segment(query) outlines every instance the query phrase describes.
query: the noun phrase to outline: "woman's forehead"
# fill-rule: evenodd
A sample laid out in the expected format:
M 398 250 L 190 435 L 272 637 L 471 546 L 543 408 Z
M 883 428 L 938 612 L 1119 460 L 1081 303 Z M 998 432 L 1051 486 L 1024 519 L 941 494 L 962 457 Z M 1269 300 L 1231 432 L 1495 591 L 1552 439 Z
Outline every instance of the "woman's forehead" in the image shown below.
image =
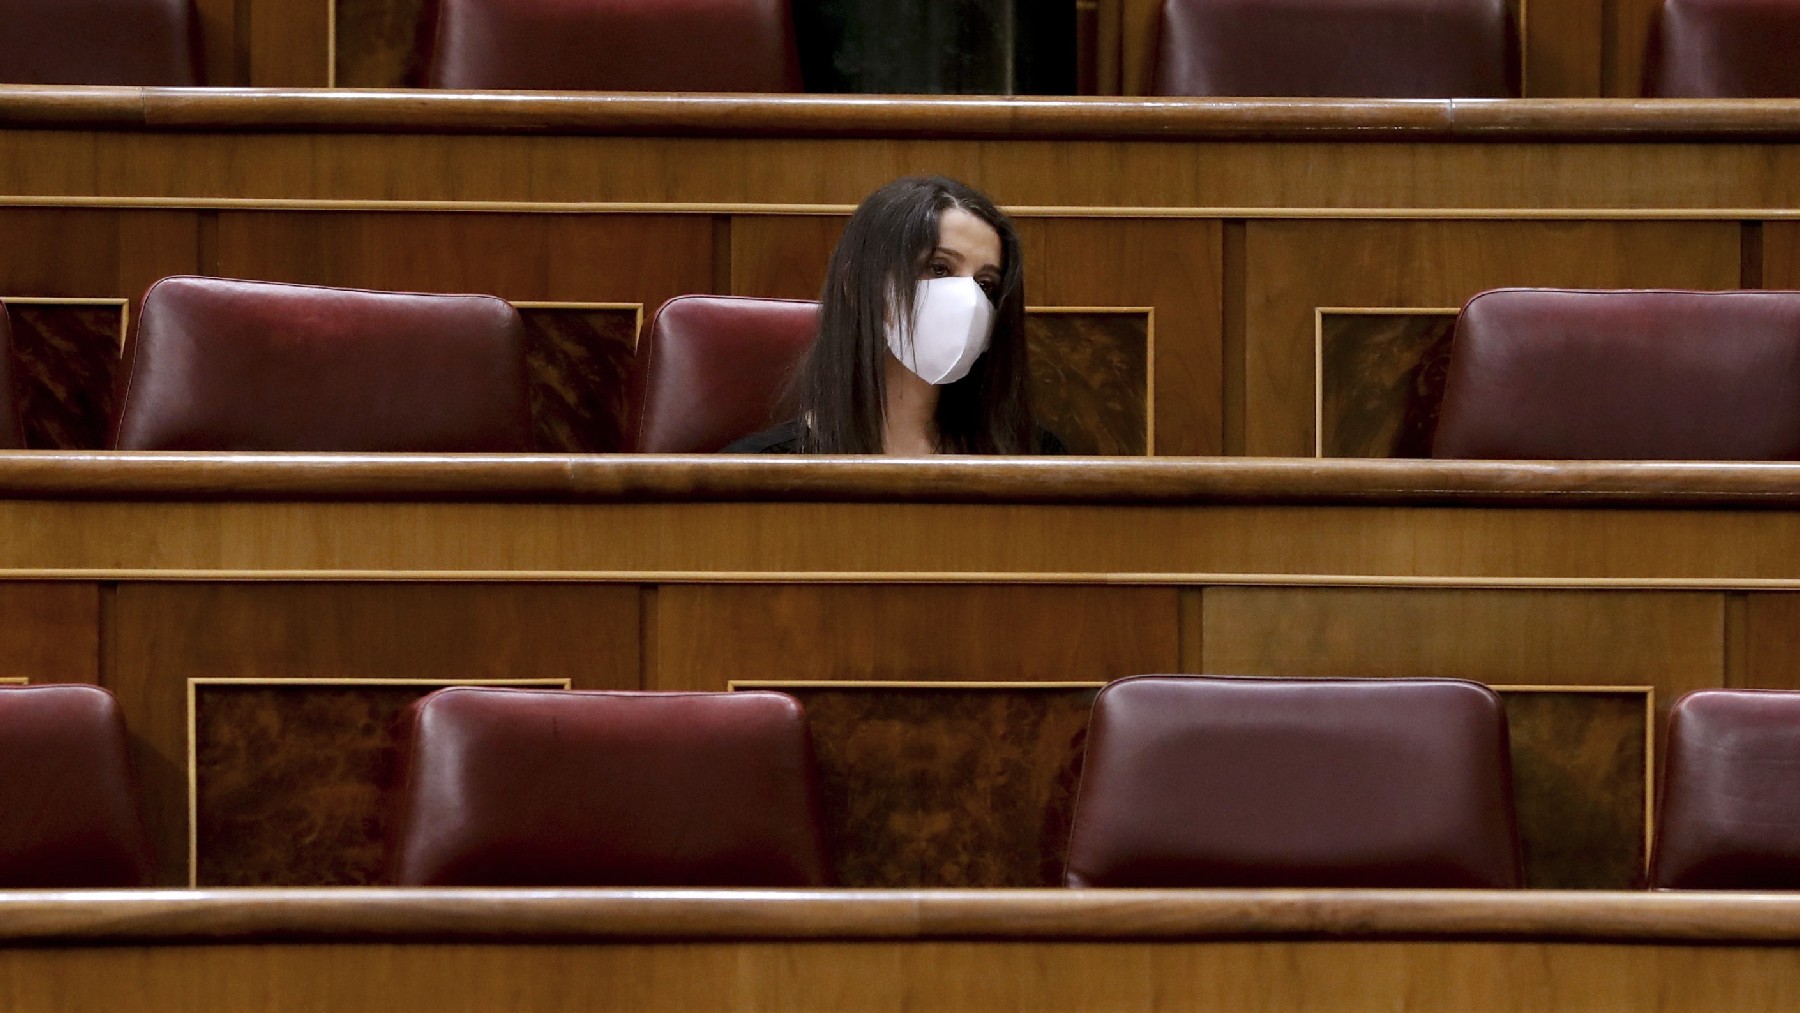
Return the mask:
M 959 208 L 949 208 L 940 215 L 937 246 L 958 255 L 977 270 L 986 267 L 998 270 L 1001 266 L 1002 244 L 997 231 L 986 222 Z

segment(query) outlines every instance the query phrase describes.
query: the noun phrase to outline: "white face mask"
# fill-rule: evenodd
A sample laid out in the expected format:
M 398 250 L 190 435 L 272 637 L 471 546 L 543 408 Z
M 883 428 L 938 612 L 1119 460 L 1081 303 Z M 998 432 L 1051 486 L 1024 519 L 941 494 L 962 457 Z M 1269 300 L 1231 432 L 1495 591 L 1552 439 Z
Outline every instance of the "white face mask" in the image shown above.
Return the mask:
M 915 294 L 913 332 L 909 336 L 899 322 L 890 321 L 885 328 L 889 349 L 902 364 L 929 383 L 937 385 L 952 383 L 965 377 L 988 344 L 993 324 L 993 309 L 980 285 L 972 278 L 946 277 L 919 280 Z

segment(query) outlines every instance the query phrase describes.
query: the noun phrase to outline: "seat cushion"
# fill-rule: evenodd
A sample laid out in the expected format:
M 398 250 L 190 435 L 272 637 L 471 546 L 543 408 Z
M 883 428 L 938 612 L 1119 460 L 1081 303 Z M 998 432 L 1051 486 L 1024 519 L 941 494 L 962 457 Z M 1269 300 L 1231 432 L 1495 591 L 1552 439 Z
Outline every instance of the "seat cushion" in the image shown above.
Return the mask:
M 1714 98 L 1800 98 L 1800 6 L 1786 0 L 1665 0 L 1654 25 L 1646 70 L 1647 94 L 1657 97 Z
M 1155 90 L 1160 95 L 1432 98 L 1517 96 L 1518 45 L 1511 10 L 1503 0 L 1163 0 Z
M 122 717 L 111 693 L 92 685 L 0 686 L 0 804 L 0 888 L 132 887 L 146 884 L 152 872 L 152 854 L 141 818 Z
M 1066 879 L 1071 887 L 1514 887 L 1521 882 L 1505 714 L 1498 696 L 1478 684 L 1451 680 L 1340 680 L 1146 676 L 1112 682 L 1096 698 L 1076 805 Z
M 1688 694 L 1670 708 L 1665 746 L 1664 776 L 1651 871 L 1651 885 L 1658 888 L 1800 890 L 1800 693 L 1779 691 L 1707 690 Z
M 201 84 L 198 17 L 191 0 L 0 0 L 0 83 L 187 87 Z
M 438 0 L 436 34 L 428 77 L 432 87 L 464 89 L 522 89 L 696 92 L 787 92 L 801 89 L 790 10 L 786 0 Z
M 511 690 L 464 687 L 438 691 L 421 700 L 410 712 L 407 768 L 392 822 L 391 872 L 400 884 L 533 885 L 814 886 L 828 881 L 808 731 L 798 701 L 779 693 L 661 693 Z
M 1439 458 L 1548 459 L 1776 460 L 1800 458 L 1800 293 L 1763 291 L 1720 292 L 1506 289 L 1482 293 L 1469 301 L 1457 322 L 1433 452 Z
M 178 276 L 157 282 L 145 295 L 139 324 L 126 349 L 124 386 L 115 422 L 115 447 L 130 450 L 402 452 L 524 452 L 532 447 L 524 329 L 516 311 L 505 301 L 489 296 L 396 293 Z
M 633 427 L 636 450 L 652 453 L 711 453 L 787 418 L 780 399 L 793 372 L 817 333 L 818 303 L 809 301 L 713 296 L 680 296 L 658 308 L 640 341 L 634 364 Z

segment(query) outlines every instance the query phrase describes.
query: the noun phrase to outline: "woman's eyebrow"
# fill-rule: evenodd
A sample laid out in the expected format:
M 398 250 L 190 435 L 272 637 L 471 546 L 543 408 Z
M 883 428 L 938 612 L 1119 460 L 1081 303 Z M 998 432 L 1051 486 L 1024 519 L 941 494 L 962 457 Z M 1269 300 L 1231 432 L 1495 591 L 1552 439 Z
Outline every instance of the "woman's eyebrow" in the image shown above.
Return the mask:
M 955 250 L 945 247 L 940 246 L 935 249 L 936 254 L 951 258 L 960 263 L 964 258 L 962 254 Z

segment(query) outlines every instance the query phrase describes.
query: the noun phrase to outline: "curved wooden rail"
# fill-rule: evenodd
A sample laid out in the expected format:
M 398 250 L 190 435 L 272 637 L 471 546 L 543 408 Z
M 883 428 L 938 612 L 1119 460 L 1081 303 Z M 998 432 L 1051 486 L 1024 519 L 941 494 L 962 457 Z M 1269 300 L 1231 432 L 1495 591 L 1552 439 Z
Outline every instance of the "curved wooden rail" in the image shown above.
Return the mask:
M 1789 508 L 1800 504 L 1800 463 L 1418 461 L 1354 459 L 1223 458 L 1093 459 L 1059 458 L 906 460 L 721 456 L 402 455 L 0 452 L 0 500 L 42 498 L 116 500 L 277 500 L 643 502 L 659 501 L 1214 504 L 1524 505 L 1671 508 Z
M 1800 100 L 1514 100 L 1214 99 L 1065 97 L 752 95 L 240 89 L 186 89 L 53 86 L 0 88 L 0 127 L 417 133 L 589 134 L 642 136 L 1036 138 L 1131 140 L 1534 141 L 1788 141 L 1800 139 Z
M 457 941 L 925 939 L 1004 940 L 1498 940 L 1789 944 L 1800 942 L 1800 895 L 1400 890 L 1008 890 L 880 891 L 480 889 L 370 889 L 0 892 L 0 945 L 143 942 L 222 942 L 264 940 L 367 941 L 410 939 Z

